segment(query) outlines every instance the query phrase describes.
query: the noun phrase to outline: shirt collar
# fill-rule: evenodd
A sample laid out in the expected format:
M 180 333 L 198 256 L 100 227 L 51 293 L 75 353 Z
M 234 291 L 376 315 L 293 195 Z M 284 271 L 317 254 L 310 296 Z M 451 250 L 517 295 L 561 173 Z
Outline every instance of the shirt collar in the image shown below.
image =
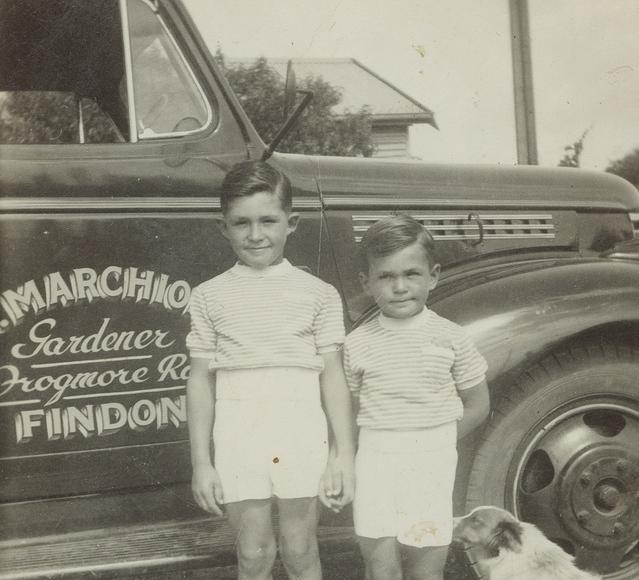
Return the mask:
M 420 313 L 408 318 L 396 318 L 388 317 L 381 313 L 378 316 L 378 321 L 381 327 L 390 330 L 403 330 L 416 328 L 423 325 L 429 316 L 430 311 L 425 306 Z
M 293 269 L 293 267 L 287 259 L 283 259 L 279 264 L 269 266 L 263 269 L 257 269 L 238 263 L 235 264 L 231 269 L 231 271 L 234 275 L 245 278 L 263 278 L 284 275 Z

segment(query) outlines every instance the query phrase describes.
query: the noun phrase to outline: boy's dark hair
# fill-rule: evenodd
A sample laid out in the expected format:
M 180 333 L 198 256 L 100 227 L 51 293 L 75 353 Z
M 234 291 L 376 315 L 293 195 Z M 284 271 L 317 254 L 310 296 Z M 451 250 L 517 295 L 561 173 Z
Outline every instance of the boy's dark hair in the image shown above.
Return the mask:
M 267 192 L 278 196 L 284 211 L 290 212 L 292 205 L 292 189 L 290 181 L 285 174 L 267 163 L 262 161 L 244 161 L 234 165 L 224 178 L 221 189 L 220 202 L 222 213 L 225 214 L 234 199 L 249 196 L 262 192 Z
M 363 264 L 367 270 L 370 258 L 385 257 L 414 244 L 419 243 L 423 248 L 430 267 L 437 264 L 434 253 L 434 241 L 432 236 L 420 222 L 408 215 L 400 214 L 383 218 L 372 225 L 366 232 L 362 238 L 360 248 Z

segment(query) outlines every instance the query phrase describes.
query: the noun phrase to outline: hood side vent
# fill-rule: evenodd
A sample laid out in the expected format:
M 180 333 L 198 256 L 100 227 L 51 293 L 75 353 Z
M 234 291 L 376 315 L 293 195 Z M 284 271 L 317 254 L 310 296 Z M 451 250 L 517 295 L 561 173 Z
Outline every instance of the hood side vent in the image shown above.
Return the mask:
M 542 239 L 551 240 L 555 238 L 555 226 L 552 214 L 533 213 L 527 214 L 511 214 L 491 213 L 489 214 L 478 214 L 483 224 L 483 240 L 536 239 Z M 469 219 L 468 214 L 454 214 L 413 214 L 412 216 L 424 226 L 433 236 L 434 240 L 458 240 L 475 241 L 479 239 L 479 226 L 476 219 Z M 352 216 L 354 237 L 356 242 L 360 242 L 363 235 L 373 223 L 386 216 L 382 215 L 362 215 Z M 636 214 L 637 222 L 633 220 L 636 236 L 639 225 L 639 214 Z

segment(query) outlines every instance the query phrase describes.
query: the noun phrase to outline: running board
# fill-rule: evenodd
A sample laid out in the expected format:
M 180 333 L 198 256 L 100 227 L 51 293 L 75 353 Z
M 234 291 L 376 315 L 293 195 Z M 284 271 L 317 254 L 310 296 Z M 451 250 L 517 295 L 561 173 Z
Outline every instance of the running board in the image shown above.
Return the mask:
M 235 565 L 235 536 L 224 519 L 202 519 L 144 526 L 106 529 L 33 540 L 7 542 L 0 545 L 0 580 L 23 580 L 66 578 L 111 578 L 122 576 L 198 568 L 225 568 Z M 357 550 L 352 528 L 320 526 L 318 533 L 322 556 Z

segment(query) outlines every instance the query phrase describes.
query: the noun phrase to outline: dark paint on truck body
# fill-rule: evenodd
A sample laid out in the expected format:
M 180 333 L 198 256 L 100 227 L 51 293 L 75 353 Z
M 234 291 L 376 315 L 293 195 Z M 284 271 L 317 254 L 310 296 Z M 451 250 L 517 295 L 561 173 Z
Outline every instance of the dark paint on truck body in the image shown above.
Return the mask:
M 264 147 L 209 56 L 188 15 L 178 2 L 159 2 L 160 9 L 216 109 L 217 123 L 197 134 L 133 143 L 79 145 L 0 145 L 0 242 L 2 250 L 0 301 L 0 539 L 8 543 L 77 531 L 201 518 L 191 498 L 185 406 L 187 307 L 190 288 L 230 267 L 235 260 L 214 223 L 219 213 L 219 188 L 226 170 L 238 160 L 260 157 Z M 639 212 L 639 193 L 628 183 L 613 176 L 572 169 L 443 165 L 363 159 L 320 158 L 276 153 L 269 162 L 288 173 L 294 188 L 294 205 L 303 217 L 286 250 L 290 261 L 335 285 L 342 294 L 349 328 L 375 312 L 358 283 L 357 239 L 374 220 L 394 212 L 409 212 L 438 234 L 437 251 L 445 272 L 429 303 L 435 311 L 465 325 L 488 360 L 492 397 L 508 389 L 509 381 L 558 346 L 587 335 L 636 336 L 639 330 L 639 263 L 631 253 L 621 260 L 604 254 L 634 236 L 630 213 Z M 459 471 L 458 506 L 463 501 L 466 466 Z

